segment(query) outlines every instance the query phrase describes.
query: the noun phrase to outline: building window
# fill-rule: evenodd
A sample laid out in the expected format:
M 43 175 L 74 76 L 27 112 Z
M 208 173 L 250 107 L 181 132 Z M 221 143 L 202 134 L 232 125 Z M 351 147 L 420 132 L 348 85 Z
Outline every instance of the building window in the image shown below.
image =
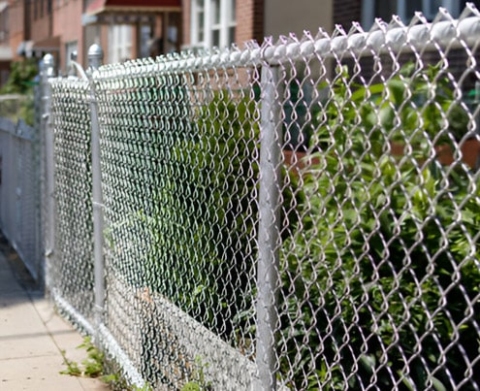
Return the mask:
M 139 56 L 140 58 L 144 58 L 149 57 L 150 53 L 151 38 L 152 34 L 152 29 L 150 25 L 142 25 L 140 28 L 140 39 Z
M 222 48 L 230 45 L 235 41 L 236 15 L 235 9 L 236 5 L 236 0 L 192 0 L 192 21 L 191 40 L 192 46 L 213 47 L 218 47 Z
M 128 60 L 132 58 L 132 26 L 128 25 L 112 25 L 109 30 L 109 63 L 117 63 L 122 62 Z
M 380 18 L 389 23 L 393 14 L 398 15 L 404 23 L 408 23 L 417 11 L 421 11 L 429 21 L 433 20 L 438 12 L 439 7 L 443 7 L 447 9 L 453 17 L 457 17 L 467 2 L 463 0 L 379 0 L 363 0 L 362 5 L 362 25 L 365 29 L 369 29 L 374 22 L 375 18 Z

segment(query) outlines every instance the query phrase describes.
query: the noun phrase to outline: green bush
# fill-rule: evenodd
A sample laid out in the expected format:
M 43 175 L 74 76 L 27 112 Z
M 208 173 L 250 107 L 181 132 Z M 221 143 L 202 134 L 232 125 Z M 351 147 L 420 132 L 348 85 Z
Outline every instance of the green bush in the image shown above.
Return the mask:
M 0 90 L 0 95 L 11 95 L 15 94 L 10 101 L 1 99 L 2 107 L 0 116 L 8 118 L 14 121 L 21 119 L 25 121 L 28 125 L 33 126 L 35 116 L 33 94 L 34 79 L 38 72 L 36 64 L 33 60 L 25 60 L 27 61 L 12 62 L 9 77 L 5 85 Z
M 258 140 L 258 124 L 254 100 L 249 97 L 235 97 L 224 91 L 218 91 L 210 102 L 200 105 L 192 112 L 184 115 L 189 119 L 180 131 L 171 130 L 168 135 L 158 135 L 162 162 L 157 167 L 158 183 L 154 193 L 155 208 L 149 219 L 150 232 L 153 244 L 144 271 L 146 285 L 155 292 L 159 292 L 212 331 L 230 341 L 233 332 L 244 326 L 252 311 L 251 278 L 254 274 L 255 251 L 254 224 L 256 216 L 255 189 L 258 170 L 255 163 L 256 144 Z
M 328 101 L 318 114 L 316 131 L 312 134 L 313 163 L 304 174 L 301 192 L 304 202 L 297 209 L 300 220 L 293 236 L 285 241 L 282 251 L 283 306 L 282 317 L 281 375 L 293 389 L 358 390 L 374 383 L 381 389 L 421 390 L 428 389 L 442 390 L 453 389 L 469 375 L 474 379 L 462 386 L 462 390 L 476 390 L 480 382 L 480 368 L 477 360 L 480 350 L 479 328 L 480 320 L 480 274 L 478 240 L 478 229 L 480 222 L 480 182 L 465 166 L 443 167 L 436 161 L 434 144 L 451 144 L 465 136 L 469 116 L 461 105 L 456 103 L 450 83 L 435 66 L 416 72 L 410 64 L 384 84 L 356 87 L 345 70 L 341 70 Z M 395 142 L 405 146 L 403 156 L 393 156 L 389 149 Z

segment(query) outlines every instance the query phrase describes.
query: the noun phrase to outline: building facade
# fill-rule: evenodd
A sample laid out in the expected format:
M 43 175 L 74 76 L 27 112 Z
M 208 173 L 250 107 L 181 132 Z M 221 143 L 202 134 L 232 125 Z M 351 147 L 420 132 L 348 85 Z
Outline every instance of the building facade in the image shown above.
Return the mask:
M 181 0 L 8 0 L 8 7 L 9 45 L 14 55 L 14 61 L 26 57 L 39 58 L 48 52 L 55 55 L 61 73 L 67 73 L 70 69 L 69 63 L 73 53 L 77 52 L 77 61 L 86 66 L 88 62 L 87 53 L 91 44 L 98 43 L 104 48 L 106 62 L 118 62 L 135 58 L 161 54 L 179 50 L 182 39 L 181 19 Z
M 0 87 L 4 85 L 8 78 L 9 74 L 10 67 L 10 63 L 13 59 L 13 55 L 12 51 L 10 47 L 9 36 L 9 26 L 8 22 L 9 12 L 9 5 L 7 1 L 0 1 Z
M 310 0 L 298 0 L 294 2 L 287 0 L 184 0 L 183 5 L 183 48 L 199 48 L 226 47 L 234 43 L 240 46 L 245 42 L 252 40 L 262 42 L 265 36 L 277 37 L 291 33 L 301 36 L 304 30 L 309 30 L 315 34 L 319 27 L 331 32 L 333 25 L 333 0 L 314 1 Z

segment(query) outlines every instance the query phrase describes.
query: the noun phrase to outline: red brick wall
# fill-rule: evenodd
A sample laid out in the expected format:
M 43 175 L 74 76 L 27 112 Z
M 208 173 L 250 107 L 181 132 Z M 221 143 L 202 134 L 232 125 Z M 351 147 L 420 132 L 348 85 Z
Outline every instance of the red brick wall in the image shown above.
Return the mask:
M 60 69 L 65 69 L 67 60 L 65 55 L 67 43 L 75 41 L 77 42 L 77 47 L 78 61 L 82 62 L 84 55 L 83 51 L 84 47 L 83 42 L 83 29 L 81 23 L 81 17 L 83 9 L 82 4 L 82 0 L 71 0 L 65 3 L 62 1 L 58 7 L 55 1 L 54 12 L 53 36 L 60 36 Z
M 236 37 L 235 41 L 239 46 L 248 40 L 255 39 L 260 42 L 263 41 L 263 10 L 264 12 L 263 0 L 245 0 L 243 1 L 237 1 L 236 4 L 237 7 L 236 12 L 237 20 Z
M 32 30 L 31 34 L 32 40 L 37 41 L 41 41 L 51 36 L 51 31 L 52 20 L 51 15 L 44 15 L 44 16 L 35 20 L 34 21 L 32 17 L 31 27 L 32 25 Z
M 185 0 L 182 4 L 182 19 L 183 39 L 181 42 L 181 46 L 184 45 L 190 45 L 191 43 L 190 35 L 191 29 L 190 30 L 191 20 L 191 0 Z
M 18 47 L 22 41 L 26 40 L 25 32 L 24 29 L 25 25 L 24 14 L 24 0 L 11 0 L 9 4 L 9 44 L 11 48 L 12 52 L 14 56 L 14 60 L 19 60 L 21 57 L 17 53 Z

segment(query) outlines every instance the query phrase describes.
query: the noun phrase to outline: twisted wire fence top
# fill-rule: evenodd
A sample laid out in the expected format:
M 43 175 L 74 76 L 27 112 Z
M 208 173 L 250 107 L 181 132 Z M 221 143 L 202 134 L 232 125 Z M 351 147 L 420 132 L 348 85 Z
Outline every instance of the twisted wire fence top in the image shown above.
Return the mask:
M 407 27 L 395 16 L 388 25 L 379 20 L 365 33 L 358 24 L 348 33 L 337 27 L 334 33 L 283 37 L 278 42 L 246 43 L 246 48 L 207 52 L 199 57 L 188 53 L 103 66 L 91 76 L 99 112 L 107 295 L 105 326 L 143 378 L 158 389 L 180 389 L 189 381 L 218 390 L 256 389 L 257 342 L 260 321 L 255 309 L 258 291 L 270 276 L 257 275 L 258 257 L 265 243 L 259 240 L 259 195 L 265 183 L 259 155 L 264 147 L 267 162 L 282 162 L 272 171 L 280 199 L 276 214 L 279 239 L 270 251 L 278 263 L 275 302 L 259 304 L 274 306 L 278 321 L 272 323 L 273 378 L 282 389 L 375 390 L 478 390 L 480 386 L 480 271 L 478 247 L 480 221 L 478 103 L 480 13 L 470 4 L 456 21 L 443 9 L 431 24 L 419 13 Z M 56 138 L 59 251 L 57 284 L 71 303 L 88 317 L 92 294 L 91 233 L 88 82 L 57 80 L 52 83 Z M 268 146 L 262 128 L 268 122 L 278 137 Z M 278 76 L 269 84 L 260 76 L 263 68 Z

